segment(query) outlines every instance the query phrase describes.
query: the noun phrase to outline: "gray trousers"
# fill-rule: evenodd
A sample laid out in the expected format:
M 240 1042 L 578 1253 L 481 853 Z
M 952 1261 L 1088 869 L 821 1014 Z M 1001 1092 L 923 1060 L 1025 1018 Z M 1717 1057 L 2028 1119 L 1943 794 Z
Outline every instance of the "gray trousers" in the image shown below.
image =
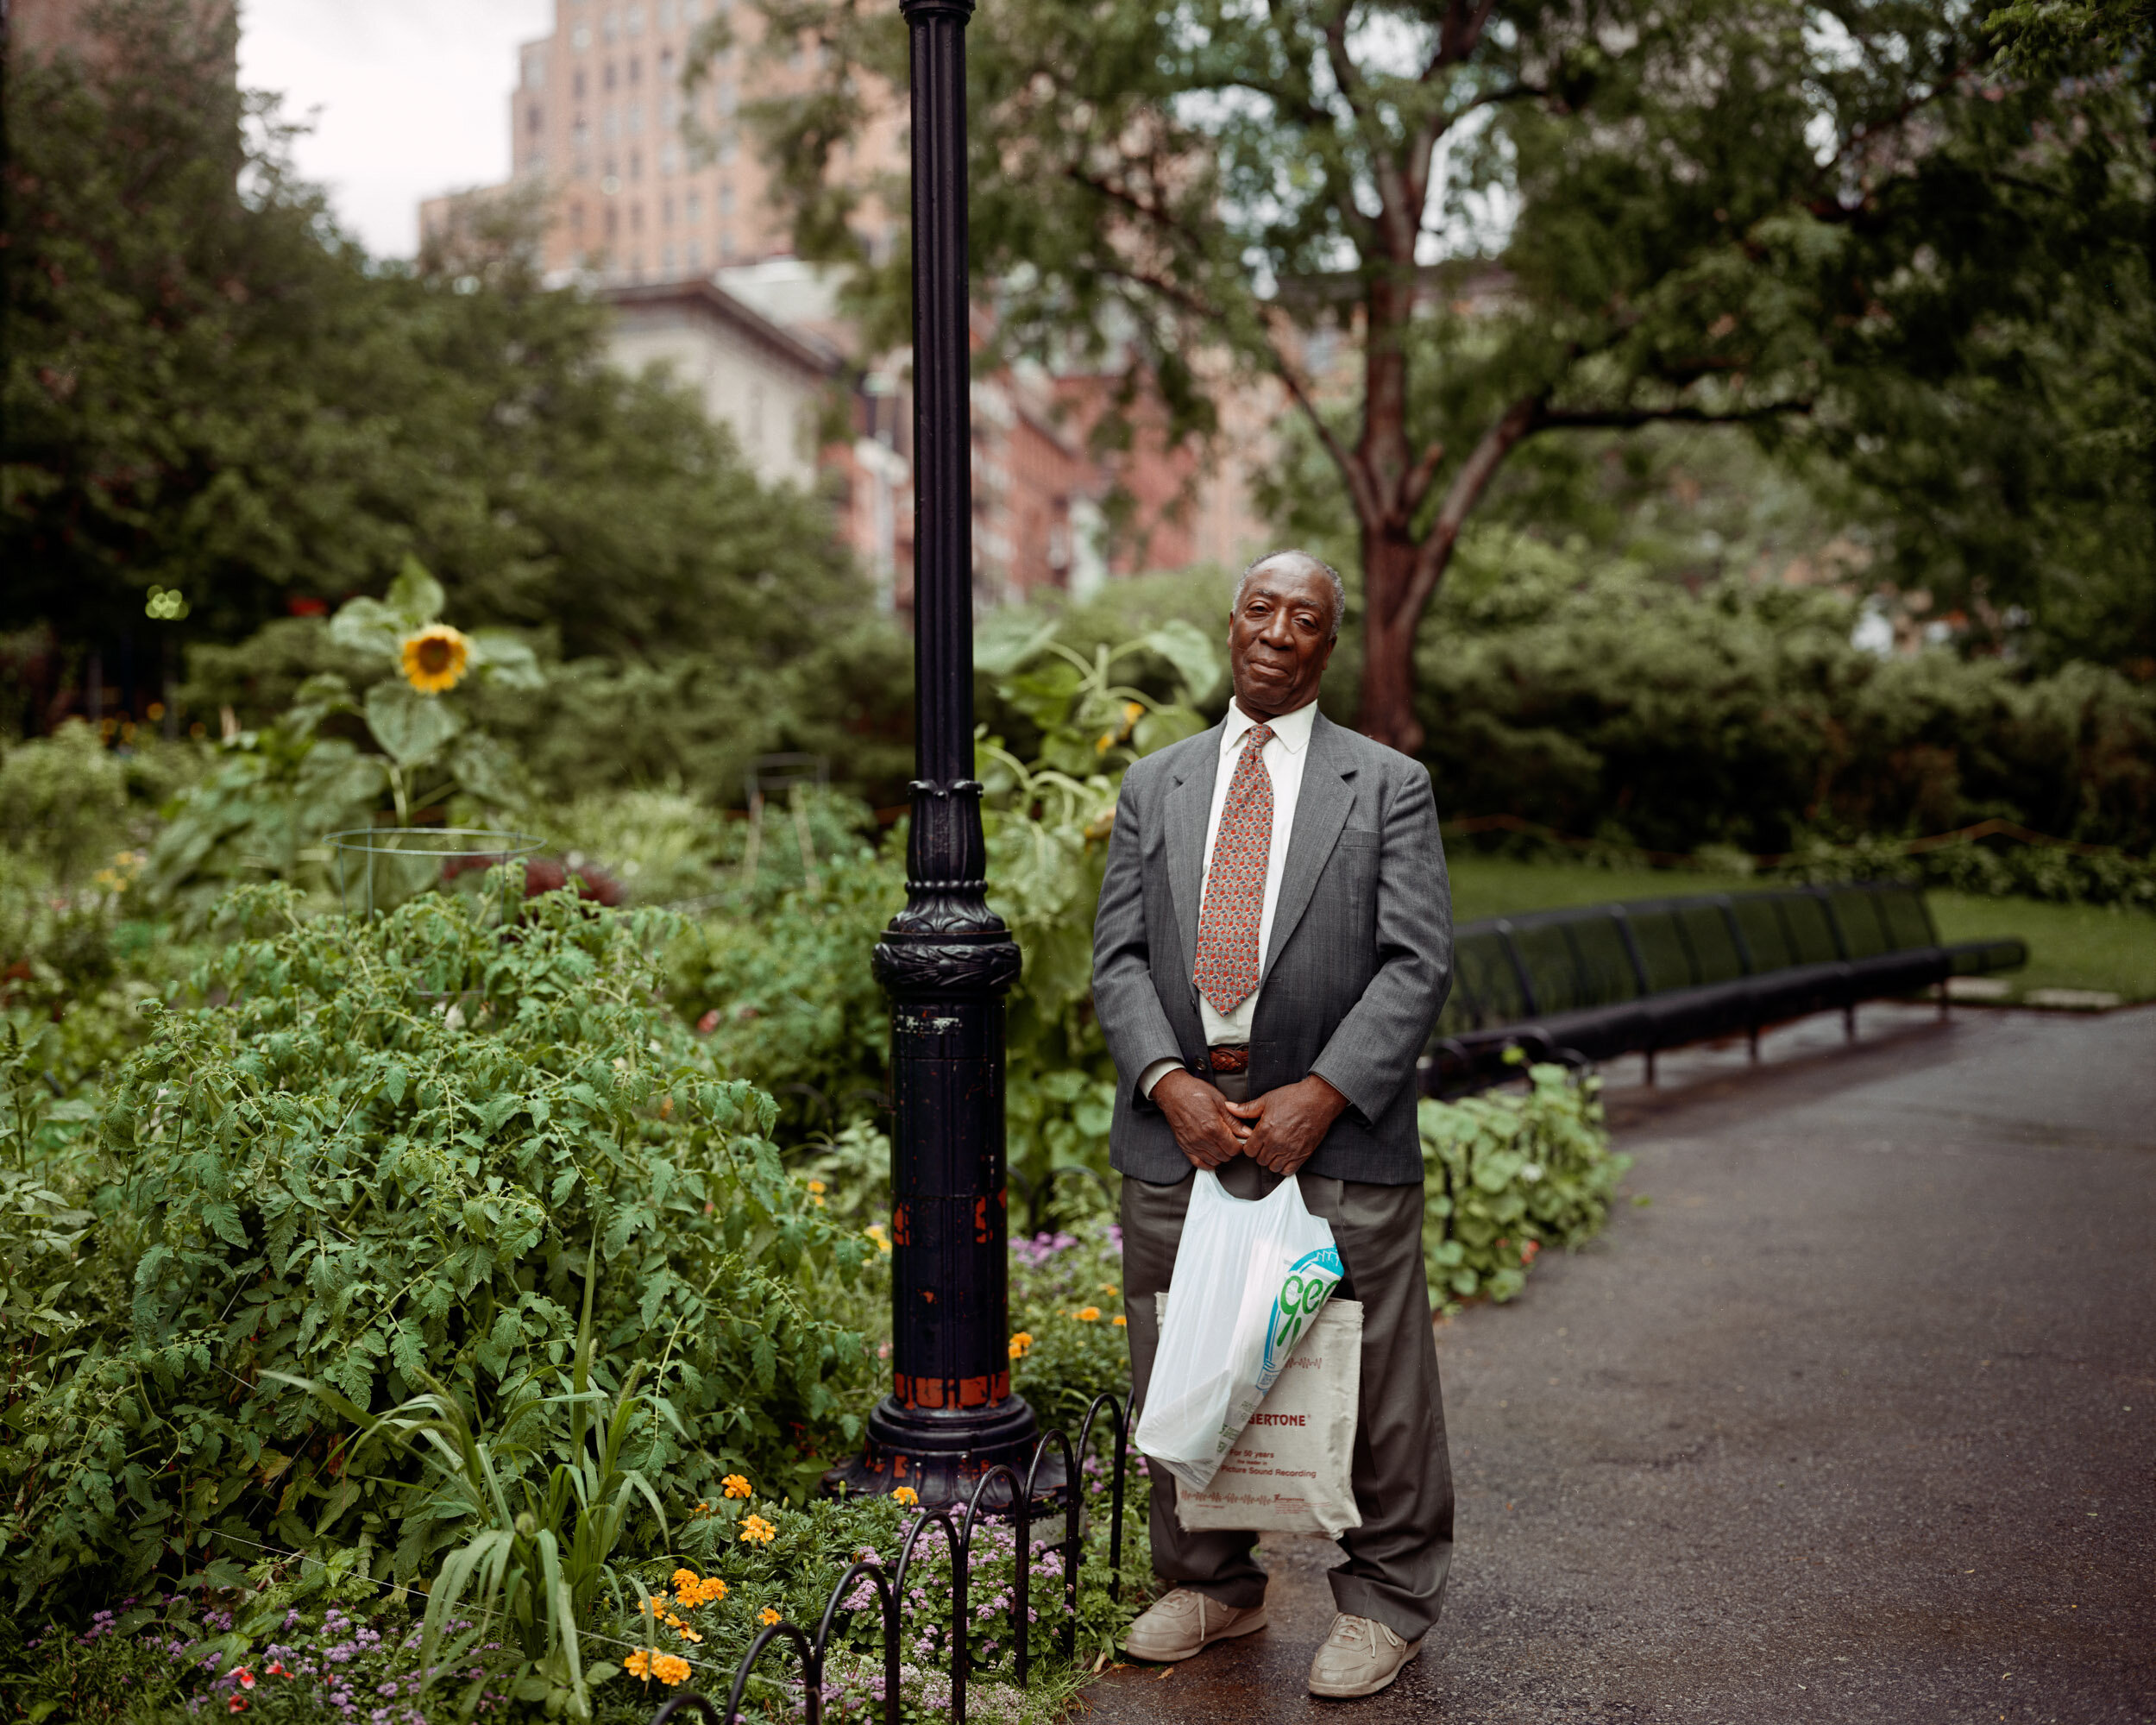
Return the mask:
M 1347 1271 L 1337 1296 L 1360 1300 L 1364 1307 L 1358 1429 L 1353 1453 L 1352 1485 L 1363 1524 L 1339 1539 L 1348 1561 L 1329 1575 L 1337 1610 L 1380 1621 L 1410 1641 L 1422 1637 L 1438 1620 L 1451 1557 L 1455 1506 L 1422 1247 L 1423 1186 L 1375 1186 L 1301 1174 L 1298 1176 L 1307 1208 L 1329 1223 Z M 1192 1187 L 1191 1180 L 1162 1187 L 1126 1177 L 1122 1192 L 1126 1308 L 1137 1408 L 1141 1408 L 1160 1338 L 1154 1294 L 1168 1287 Z M 1152 1469 L 1150 1526 L 1153 1569 L 1160 1577 L 1241 1609 L 1261 1602 L 1267 1577 L 1256 1558 L 1254 1533 L 1184 1530 L 1175 1513 L 1175 1482 L 1165 1469 Z M 1280 1179 L 1244 1156 L 1216 1170 L 1231 1195 L 1248 1199 L 1265 1196 Z

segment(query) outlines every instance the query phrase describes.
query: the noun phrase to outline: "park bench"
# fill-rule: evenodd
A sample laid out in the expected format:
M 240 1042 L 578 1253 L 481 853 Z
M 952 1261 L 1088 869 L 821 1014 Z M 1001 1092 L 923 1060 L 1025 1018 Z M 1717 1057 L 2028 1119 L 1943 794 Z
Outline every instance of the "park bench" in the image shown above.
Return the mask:
M 1644 1054 L 1651 1084 L 1656 1053 L 1689 1043 L 1744 1034 L 1756 1060 L 1761 1029 L 1820 1010 L 1839 1009 L 1852 1038 L 1858 1004 L 1936 989 L 1944 1012 L 1948 978 L 2015 968 L 2027 962 L 2021 939 L 1942 944 L 1919 888 L 1891 884 L 1857 883 L 1610 903 L 1480 920 L 1455 930 L 1454 987 L 1421 1063 L 1421 1086 L 1428 1095 L 1482 1087 L 1507 1075 L 1506 1049 L 1518 1046 L 1531 1057 L 1591 1064 L 1626 1054 Z

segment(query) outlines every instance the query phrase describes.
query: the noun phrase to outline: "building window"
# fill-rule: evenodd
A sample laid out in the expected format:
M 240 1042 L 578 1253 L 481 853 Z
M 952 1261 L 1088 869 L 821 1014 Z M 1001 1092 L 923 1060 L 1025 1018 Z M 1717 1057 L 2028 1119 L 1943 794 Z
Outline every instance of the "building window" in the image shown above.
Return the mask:
M 685 218 L 691 226 L 700 223 L 702 213 L 702 202 L 701 194 L 693 189 L 687 197 L 685 206 Z
M 688 248 L 688 259 L 690 269 L 701 271 L 703 266 L 703 249 L 700 239 L 692 239 Z
M 586 72 L 581 68 L 574 72 L 572 88 L 574 96 L 578 98 L 583 98 L 587 91 Z
M 640 60 L 638 56 L 631 55 L 627 62 L 626 72 L 627 81 L 633 85 L 640 80 Z
M 630 211 L 630 225 L 632 232 L 640 233 L 642 227 L 642 208 L 640 205 L 632 205 Z
M 660 170 L 663 174 L 670 176 L 679 171 L 680 154 L 676 146 L 670 142 L 663 146 L 660 154 Z
M 633 148 L 629 153 L 629 164 L 630 178 L 633 179 L 640 178 L 641 160 L 640 151 Z
M 608 90 L 615 89 L 617 82 L 617 69 L 614 62 L 611 60 L 605 63 L 602 72 L 602 88 Z
M 543 87 L 545 80 L 545 60 L 543 53 L 537 49 L 525 54 L 523 64 L 523 83 L 526 89 L 538 89 Z
M 628 33 L 632 35 L 640 35 L 644 28 L 644 16 L 641 5 L 632 4 L 626 9 L 625 18 Z
M 717 87 L 716 95 L 718 112 L 721 117 L 731 116 L 736 112 L 738 105 L 738 94 L 735 84 L 730 79 L 720 81 Z
M 572 42 L 574 48 L 581 51 L 588 48 L 591 43 L 592 35 L 589 27 L 579 25 L 573 33 Z
M 527 129 L 531 134 L 537 135 L 543 129 L 542 116 L 542 110 L 539 105 L 535 104 L 529 108 L 527 120 Z
M 643 129 L 643 110 L 641 103 L 629 103 L 624 108 L 623 131 L 631 136 L 639 134 Z
M 670 195 L 663 198 L 660 207 L 662 225 L 671 227 L 674 221 L 674 204 Z
M 618 113 L 613 104 L 607 104 L 603 107 L 600 129 L 602 137 L 612 139 L 617 135 L 619 131 Z
M 581 236 L 584 224 L 584 209 L 581 204 L 571 204 L 569 210 L 569 225 L 573 233 Z
M 731 183 L 720 186 L 718 195 L 718 211 L 722 218 L 732 215 L 734 208 L 734 192 Z
M 603 34 L 608 41 L 614 41 L 619 34 L 620 20 L 619 11 L 610 9 L 603 17 Z
M 619 210 L 610 205 L 606 211 L 606 232 L 610 240 L 619 233 Z
M 669 274 L 676 269 L 676 255 L 675 246 L 669 244 L 664 248 L 662 257 L 662 268 Z
M 720 238 L 720 255 L 722 261 L 730 261 L 735 255 L 733 242 L 731 234 L 722 230 Z

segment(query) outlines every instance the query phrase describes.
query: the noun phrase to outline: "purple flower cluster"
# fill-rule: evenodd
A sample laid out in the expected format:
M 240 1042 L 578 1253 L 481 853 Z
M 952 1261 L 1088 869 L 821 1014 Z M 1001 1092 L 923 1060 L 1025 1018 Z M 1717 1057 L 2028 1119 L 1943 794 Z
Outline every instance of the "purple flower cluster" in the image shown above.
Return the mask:
M 1042 1231 L 1029 1240 L 1022 1239 L 1012 1242 L 1011 1253 L 1030 1268 L 1039 1269 L 1078 1243 L 1077 1237 L 1067 1232 L 1058 1232 L 1053 1235 Z

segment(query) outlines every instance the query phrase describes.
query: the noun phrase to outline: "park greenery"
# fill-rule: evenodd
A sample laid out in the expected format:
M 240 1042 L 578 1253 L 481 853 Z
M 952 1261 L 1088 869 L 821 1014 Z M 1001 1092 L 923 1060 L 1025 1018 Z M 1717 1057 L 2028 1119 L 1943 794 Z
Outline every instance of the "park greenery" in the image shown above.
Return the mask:
M 1358 727 L 1411 753 L 1426 740 L 1417 653 L 1449 642 L 1424 624 L 1476 520 L 1544 527 L 1612 438 L 1667 426 L 1721 427 L 1839 487 L 1878 524 L 1882 570 L 1977 616 L 1993 645 L 2017 633 L 2041 662 L 2156 653 L 2148 450 L 2152 421 L 2148 37 L 2144 8 L 1836 0 L 1805 8 L 1612 0 L 1587 8 L 1451 0 L 1012 0 L 983 10 L 968 32 L 972 259 L 1005 353 L 1105 367 L 1179 439 L 1217 433 L 1221 391 L 1264 379 L 1294 419 L 1283 513 L 1313 495 L 1346 520 L 1361 585 Z M 811 41 L 815 77 L 770 84 L 751 109 L 803 254 L 843 264 L 871 326 L 902 340 L 910 280 L 902 186 L 855 144 L 905 89 L 907 41 L 883 9 L 852 0 L 759 0 L 761 54 L 796 65 Z M 695 81 L 743 32 L 729 13 L 707 27 Z
M 233 91 L 229 12 L 169 0 L 105 0 L 105 54 L 10 65 L 0 557 L 0 1687 L 25 1719 L 643 1717 L 683 1683 L 717 1687 L 773 1614 L 808 1625 L 858 1553 L 895 1557 L 908 1508 L 818 1495 L 888 1381 L 888 1013 L 866 954 L 903 896 L 911 648 L 832 535 L 827 500 L 760 483 L 684 392 L 607 366 L 600 309 L 539 279 L 512 211 L 406 266 L 366 258 L 292 170 L 275 104 Z M 1361 620 L 1328 675 L 1326 709 L 1417 745 L 1440 786 L 1466 903 L 1483 861 L 1519 893 L 1897 874 L 2144 936 L 2156 901 L 2156 637 L 2150 634 L 2147 168 L 2120 141 L 2147 113 L 2147 22 L 2133 5 L 1827 9 L 1815 28 L 1726 8 L 1562 16 L 1528 9 L 1144 7 L 1010 0 L 975 23 L 978 263 L 1003 284 L 990 362 L 1030 350 L 1135 362 L 1131 387 L 1202 434 L 1220 377 L 1256 367 L 1311 394 L 1270 483 L 1280 526 L 1343 563 Z M 1116 1080 L 1090 1003 L 1090 926 L 1122 772 L 1223 712 L 1226 571 L 1197 569 L 981 619 L 975 692 L 991 897 L 1024 954 L 1008 1010 L 1013 1382 L 1065 1430 L 1127 1374 L 1107 1130 Z M 1592 1079 L 1539 1065 L 1486 1096 L 1421 1106 L 1433 1302 L 1514 1299 L 1541 1256 L 1592 1238 L 1622 1180 Z M 768 17 L 824 36 L 810 98 L 758 113 L 789 154 L 803 247 L 845 255 L 876 192 L 825 173 L 903 38 L 887 10 L 766 0 Z M 1076 1648 L 1017 1691 L 1001 1615 L 1015 1567 L 1006 1533 L 975 1564 L 976 1716 L 1052 1719 L 1146 1596 L 1143 1477 L 1135 1479 L 1119 1598 L 1095 1502 Z M 532 855 L 428 859 L 355 900 L 332 834 L 529 833 Z M 916 1722 L 947 1714 L 946 1559 L 929 1559 L 908 1608 L 902 1705 Z M 160 666 L 173 709 L 60 723 L 98 641 Z M 744 771 L 780 747 L 825 759 L 831 778 L 739 809 Z M 830 1704 L 864 1711 L 881 1684 L 864 1617 L 828 1673 Z M 1856 645 L 1877 606 L 1964 624 L 1920 652 Z M 1487 257 L 1425 267 L 1417 235 L 1474 233 L 1506 209 Z M 1396 170 L 1442 132 L 1452 179 L 1429 207 Z M 858 307 L 891 327 L 903 245 L 864 270 Z M 1672 82 L 1681 39 L 1717 76 Z M 1345 371 L 1296 372 L 1342 333 Z

